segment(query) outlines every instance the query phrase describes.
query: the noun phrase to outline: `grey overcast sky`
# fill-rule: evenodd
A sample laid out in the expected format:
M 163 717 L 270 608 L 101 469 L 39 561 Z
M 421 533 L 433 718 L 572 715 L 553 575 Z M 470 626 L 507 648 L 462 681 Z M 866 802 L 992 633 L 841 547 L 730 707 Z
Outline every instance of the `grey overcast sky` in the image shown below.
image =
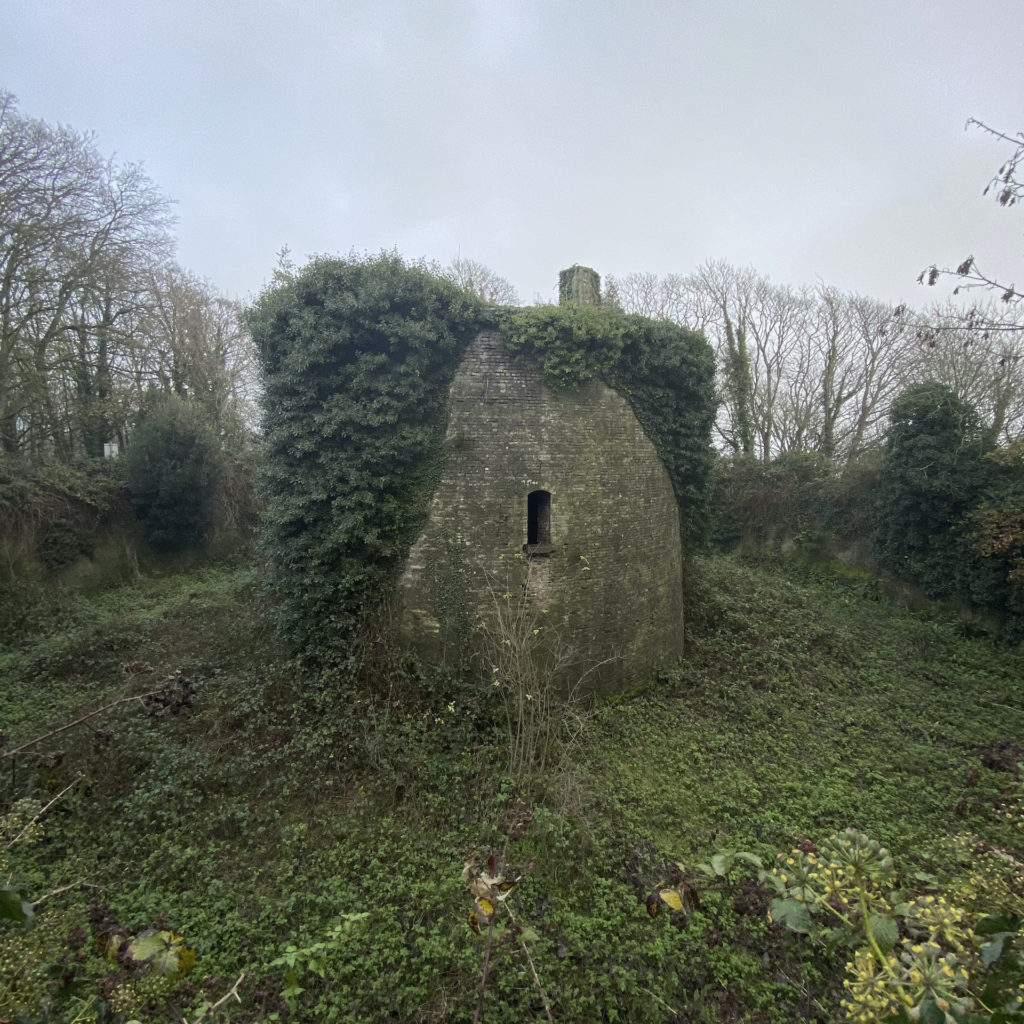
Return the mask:
M 687 272 L 709 258 L 753 267 L 783 284 L 825 283 L 888 300 L 922 305 L 949 292 L 915 285 L 917 273 L 932 261 L 955 263 L 972 252 L 986 268 L 1024 285 L 1024 219 L 980 194 L 1009 148 L 963 125 L 971 115 L 1013 134 L 1024 127 L 1023 0 L 362 0 L 4 0 L 0 6 L 0 85 L 16 95 L 21 114 L 94 132 L 101 152 L 144 165 L 151 180 L 177 201 L 179 261 L 229 294 L 246 300 L 263 287 L 284 244 L 301 263 L 311 254 L 389 249 L 446 262 L 458 254 L 481 261 L 513 282 L 525 302 L 554 300 L 558 269 L 579 262 L 606 274 Z

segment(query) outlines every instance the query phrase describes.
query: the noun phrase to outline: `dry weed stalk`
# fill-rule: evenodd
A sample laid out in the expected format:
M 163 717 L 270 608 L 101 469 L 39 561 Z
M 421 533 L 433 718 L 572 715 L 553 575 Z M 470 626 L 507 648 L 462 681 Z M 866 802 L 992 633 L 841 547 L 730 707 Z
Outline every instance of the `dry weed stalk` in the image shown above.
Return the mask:
M 492 675 L 492 685 L 500 695 L 506 711 L 508 773 L 519 781 L 535 771 L 562 767 L 584 731 L 593 703 L 582 687 L 587 676 L 604 662 L 579 672 L 580 660 L 575 649 L 560 636 L 556 626 L 545 621 L 545 611 L 536 598 L 531 582 L 532 562 L 518 555 L 512 564 L 505 564 L 503 576 L 489 573 L 487 583 L 489 595 L 488 609 L 477 624 L 484 660 Z

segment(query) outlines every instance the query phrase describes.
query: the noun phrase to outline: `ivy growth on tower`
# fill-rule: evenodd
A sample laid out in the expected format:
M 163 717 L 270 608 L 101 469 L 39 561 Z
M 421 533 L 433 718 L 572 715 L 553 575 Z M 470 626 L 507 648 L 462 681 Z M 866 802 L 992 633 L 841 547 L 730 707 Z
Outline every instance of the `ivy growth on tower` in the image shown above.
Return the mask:
M 404 558 L 423 523 L 434 484 L 445 426 L 448 389 L 464 350 L 479 327 L 479 305 L 467 293 L 416 264 L 408 264 L 394 254 L 361 259 L 318 258 L 261 295 L 248 317 L 261 362 L 264 382 L 264 454 L 261 487 L 264 502 L 267 586 L 282 634 L 293 649 L 324 663 L 343 660 L 355 629 L 382 606 Z
M 560 306 L 540 306 L 502 311 L 498 320 L 508 353 L 532 361 L 542 370 L 546 384 L 555 389 L 575 386 L 591 378 L 600 378 L 625 397 L 668 471 L 679 506 L 681 535 L 685 547 L 699 546 L 705 541 L 708 523 L 708 485 L 713 459 L 710 437 L 718 404 L 714 383 L 714 353 L 701 332 L 688 330 L 668 321 L 624 313 L 615 306 L 600 301 L 600 277 L 590 268 L 574 267 L 560 274 Z
M 281 274 L 250 310 L 247 319 L 259 352 L 265 388 L 263 493 L 268 588 L 282 634 L 293 650 L 323 664 L 345 661 L 357 630 L 384 609 L 411 545 L 422 528 L 440 474 L 450 386 L 467 346 L 482 328 L 498 326 L 510 354 L 534 362 L 552 388 L 571 387 L 596 376 L 625 396 L 666 466 L 679 501 L 684 542 L 695 544 L 703 538 L 711 458 L 710 433 L 716 408 L 713 353 L 701 334 L 599 305 L 600 277 L 585 267 L 562 273 L 563 305 L 487 310 L 470 294 L 417 263 L 409 265 L 394 253 L 364 258 L 316 258 L 300 271 Z

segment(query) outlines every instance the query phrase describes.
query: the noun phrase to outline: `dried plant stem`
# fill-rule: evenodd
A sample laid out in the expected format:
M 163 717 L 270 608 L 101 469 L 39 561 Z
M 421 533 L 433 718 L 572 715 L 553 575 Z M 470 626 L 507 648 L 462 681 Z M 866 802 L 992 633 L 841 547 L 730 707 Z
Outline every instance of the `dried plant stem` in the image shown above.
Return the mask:
M 473 1019 L 473 1024 L 479 1024 L 482 1020 L 482 1015 L 483 1005 L 486 988 L 489 965 L 493 942 L 493 934 L 494 924 L 492 915 L 488 930 L 488 939 L 483 968 L 480 989 L 475 1013 Z
M 547 1019 L 553 1023 L 553 1019 L 548 1000 L 531 955 L 524 939 L 519 935 L 518 940 L 519 944 L 528 962 L 535 986 L 542 1001 Z M 513 923 L 517 923 L 511 909 L 506 902 L 503 904 L 510 919 Z
M 17 747 L 0 753 L 0 759 L 11 758 L 46 740 L 63 732 L 83 724 L 102 713 L 122 704 L 159 694 L 163 690 L 157 689 L 145 693 L 120 698 L 90 712 L 71 722 L 50 731 L 24 743 Z
M 241 1003 L 241 999 L 237 992 L 238 988 L 247 973 L 243 971 L 236 980 L 229 990 L 214 1003 L 204 1008 L 191 1024 L 197 1024 L 205 1018 L 208 1013 L 216 1010 L 231 998 L 234 998 L 237 1002 Z M 189 1024 L 189 1022 L 182 1016 L 182 1024 Z
M 80 781 L 84 776 L 80 773 L 78 776 L 39 810 L 16 836 L 9 841 L 6 848 L 9 849 L 24 837 L 33 824 L 40 820 L 47 810 Z

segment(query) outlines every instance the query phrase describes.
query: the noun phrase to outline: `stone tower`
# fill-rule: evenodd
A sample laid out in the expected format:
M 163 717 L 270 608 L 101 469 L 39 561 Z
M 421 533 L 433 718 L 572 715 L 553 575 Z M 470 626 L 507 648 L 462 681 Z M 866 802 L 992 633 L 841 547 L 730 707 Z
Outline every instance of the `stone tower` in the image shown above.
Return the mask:
M 681 654 L 683 641 L 682 566 L 678 507 L 667 471 L 624 397 L 596 379 L 572 389 L 555 391 L 546 386 L 538 369 L 507 356 L 499 331 L 482 331 L 466 352 L 450 389 L 450 415 L 439 482 L 430 504 L 428 521 L 410 552 L 397 589 L 397 628 L 430 661 L 455 661 L 465 655 L 476 624 L 493 610 L 494 602 L 526 595 L 540 613 L 539 623 L 571 653 L 564 681 L 603 691 L 634 687 Z M 562 294 L 574 286 L 563 271 Z

